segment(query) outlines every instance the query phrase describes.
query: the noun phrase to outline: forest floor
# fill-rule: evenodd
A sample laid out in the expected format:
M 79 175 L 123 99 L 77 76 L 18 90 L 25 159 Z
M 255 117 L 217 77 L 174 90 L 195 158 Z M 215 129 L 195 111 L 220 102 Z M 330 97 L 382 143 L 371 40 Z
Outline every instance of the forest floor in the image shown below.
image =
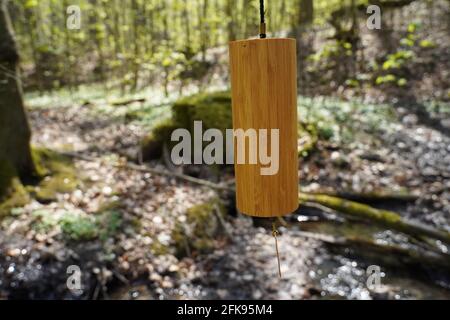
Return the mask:
M 129 107 L 111 107 L 100 112 L 90 104 L 55 108 L 37 108 L 29 111 L 33 132 L 33 144 L 60 151 L 69 151 L 90 156 L 93 160 L 73 159 L 80 182 L 73 192 L 61 194 L 48 203 L 33 201 L 1 222 L 0 233 L 0 273 L 0 298 L 27 298 L 198 299 L 269 299 L 348 298 L 357 299 L 450 298 L 450 276 L 448 272 L 436 271 L 432 266 L 400 267 L 387 261 L 381 256 L 363 257 L 353 250 L 336 250 L 317 239 L 305 236 L 303 225 L 319 223 L 330 219 L 330 212 L 301 208 L 288 219 L 289 227 L 280 227 L 279 243 L 282 277 L 278 278 L 274 241 L 269 228 L 256 224 L 249 218 L 241 215 L 226 217 L 229 234 L 218 239 L 213 250 L 207 253 L 194 253 L 181 258 L 169 250 L 172 243 L 171 232 L 177 223 L 186 221 L 186 209 L 216 196 L 215 191 L 168 177 L 141 172 L 114 164 L 137 159 L 139 142 L 147 132 L 146 126 L 136 121 L 130 121 L 116 110 Z M 362 128 L 349 144 L 337 141 L 319 141 L 316 150 L 301 163 L 301 185 L 308 191 L 347 191 L 368 195 L 378 191 L 401 192 L 416 196 L 417 200 L 392 202 L 369 199 L 370 205 L 391 209 L 409 218 L 450 231 L 450 137 L 444 133 L 421 123 L 416 115 L 406 109 L 389 107 L 391 111 L 384 117 L 385 129 L 367 135 Z M 90 217 L 101 215 L 108 206 L 118 215 L 108 219 L 106 236 L 87 240 L 67 239 L 59 223 L 68 216 L 78 218 L 89 226 Z M 67 290 L 66 283 L 68 265 L 78 265 L 82 272 L 83 292 L 80 297 Z M 375 264 L 380 265 L 382 272 L 381 286 L 373 290 L 367 287 L 366 267 Z M 376 231 L 373 237 L 380 241 L 396 241 L 396 235 L 389 231 Z M 166 106 L 155 106 L 155 114 L 161 115 L 169 111 Z M 366 114 L 356 113 L 364 124 Z M 161 162 L 148 165 L 162 167 Z

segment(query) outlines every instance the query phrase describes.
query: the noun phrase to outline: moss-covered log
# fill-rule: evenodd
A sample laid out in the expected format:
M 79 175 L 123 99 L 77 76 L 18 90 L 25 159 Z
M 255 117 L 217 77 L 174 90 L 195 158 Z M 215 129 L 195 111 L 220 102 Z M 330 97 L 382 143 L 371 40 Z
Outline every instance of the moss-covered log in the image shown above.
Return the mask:
M 150 133 L 142 140 L 141 147 L 143 160 L 150 160 L 157 159 L 161 157 L 164 144 L 168 145 L 170 150 L 170 136 L 172 131 L 177 128 L 185 128 L 192 132 L 194 121 L 202 121 L 203 130 L 214 128 L 221 130 L 224 135 L 226 129 L 232 128 L 231 96 L 229 91 L 218 91 L 220 92 L 198 94 L 183 98 L 175 102 L 172 106 L 172 117 L 156 125 Z M 305 158 L 315 147 L 319 137 L 316 127 L 312 124 L 303 122 L 299 124 L 299 136 L 298 155 Z
M 420 237 L 425 236 L 440 240 L 450 244 L 450 233 L 446 231 L 437 229 L 404 219 L 398 214 L 392 211 L 373 208 L 367 205 L 352 201 L 342 199 L 342 198 L 319 194 L 315 194 L 299 193 L 299 202 L 309 202 L 318 203 L 324 206 L 345 214 L 366 220 L 369 220 L 391 229 L 396 230 L 415 237 Z
M 325 191 L 311 192 L 314 194 L 322 194 L 359 202 L 364 202 L 368 203 L 377 201 L 382 201 L 409 202 L 417 200 L 419 197 L 417 194 L 411 193 L 405 190 L 405 191 L 378 190 L 369 192 L 338 191 L 336 192 L 324 190 Z
M 169 145 L 171 133 L 178 127 L 173 123 L 172 119 L 167 119 L 157 124 L 153 129 L 147 136 L 142 139 L 141 143 L 141 147 L 142 159 L 145 161 L 150 160 L 160 159 L 163 153 L 163 148 L 165 144 Z
M 224 133 L 226 129 L 232 128 L 231 101 L 231 97 L 229 92 L 217 92 L 213 93 L 208 93 L 198 94 L 178 100 L 172 106 L 172 117 L 156 125 L 150 133 L 142 140 L 141 147 L 143 160 L 151 160 L 161 158 L 163 147 L 165 144 L 171 147 L 170 138 L 172 131 L 178 128 L 183 128 L 192 132 L 194 121 L 198 120 L 202 121 L 203 131 L 213 127 L 219 129 Z

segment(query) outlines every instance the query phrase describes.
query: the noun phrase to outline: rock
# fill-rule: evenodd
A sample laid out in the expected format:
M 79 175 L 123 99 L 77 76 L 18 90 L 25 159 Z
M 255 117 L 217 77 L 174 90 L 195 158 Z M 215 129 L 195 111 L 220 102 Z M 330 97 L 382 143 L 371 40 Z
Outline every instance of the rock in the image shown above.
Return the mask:
M 439 175 L 439 171 L 438 173 L 434 168 L 430 167 L 427 167 L 422 170 L 422 175 L 427 176 L 435 176 Z
M 226 297 L 227 299 L 228 293 L 229 295 L 228 290 L 224 289 L 218 289 L 217 291 L 217 295 L 218 295 L 220 299 L 225 299 Z
M 417 124 L 418 120 L 418 119 L 417 115 L 413 114 L 409 114 L 405 116 L 404 116 L 402 120 L 402 122 L 406 125 L 407 125 L 411 126 Z
M 21 254 L 21 250 L 18 248 L 13 248 L 15 249 L 11 249 L 7 251 L 7 255 L 11 257 L 16 257 L 20 255 Z
M 216 238 L 220 233 L 220 223 L 217 216 L 216 209 L 225 218 L 225 208 L 217 197 L 206 202 L 196 205 L 187 210 L 185 223 L 177 223 L 172 233 L 172 238 L 176 251 L 176 255 L 179 257 L 183 257 L 188 254 L 188 250 L 192 251 L 203 252 L 201 253 L 211 252 L 214 247 Z
M 301 287 L 298 285 L 294 283 L 291 287 L 290 290 L 291 295 L 295 298 L 299 298 L 304 296 L 305 294 L 305 290 Z
M 242 279 L 245 281 L 252 281 L 254 278 L 255 277 L 251 274 L 247 274 L 243 275 Z
M 255 290 L 254 292 L 253 290 L 252 297 L 253 299 L 257 300 L 261 299 L 263 294 L 262 293 L 260 290 Z

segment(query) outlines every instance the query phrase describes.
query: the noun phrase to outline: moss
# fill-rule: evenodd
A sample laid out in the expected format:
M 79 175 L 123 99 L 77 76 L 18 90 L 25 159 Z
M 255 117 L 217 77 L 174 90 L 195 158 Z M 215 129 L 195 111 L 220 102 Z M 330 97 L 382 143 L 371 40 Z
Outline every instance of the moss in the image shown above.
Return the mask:
M 172 132 L 177 128 L 174 124 L 172 119 L 166 119 L 155 126 L 150 134 L 149 134 L 142 140 L 141 145 L 143 160 L 152 160 L 160 158 L 162 154 L 163 147 L 165 143 L 170 143 L 170 137 Z
M 172 238 L 176 251 L 176 255 L 180 257 L 185 256 L 188 250 L 200 253 L 205 253 L 214 249 L 216 237 L 220 234 L 219 221 L 215 211 L 215 210 L 219 210 L 220 214 L 225 215 L 225 208 L 218 198 L 213 199 L 204 203 L 196 205 L 188 209 L 186 215 L 186 221 L 184 224 L 178 223 L 177 224 L 172 232 Z
M 33 148 L 32 155 L 37 167 L 37 170 L 42 178 L 39 184 L 34 189 L 34 195 L 37 200 L 41 202 L 50 202 L 56 200 L 56 195 L 59 193 L 66 193 L 75 190 L 78 185 L 78 180 L 74 166 L 70 158 L 45 148 Z
M 174 124 L 181 128 L 192 129 L 194 120 L 201 120 L 203 123 L 204 129 L 213 128 L 224 130 L 232 127 L 231 94 L 227 91 L 222 92 L 208 93 L 194 95 L 180 100 L 174 103 L 172 107 L 173 120 Z
M 298 147 L 298 156 L 305 158 L 309 156 L 314 150 L 316 146 L 318 141 L 318 137 L 317 128 L 310 124 L 305 124 L 301 122 L 298 125 L 298 136 L 301 142 L 301 143 Z
M 204 131 L 210 128 L 216 128 L 220 130 L 224 133 L 226 129 L 232 128 L 232 120 L 231 97 L 230 92 L 226 91 L 198 94 L 183 98 L 175 102 L 172 106 L 172 117 L 155 127 L 149 135 L 143 139 L 142 146 L 144 160 L 151 160 L 161 158 L 164 143 L 169 143 L 169 149 L 171 148 L 170 139 L 171 132 L 177 128 L 183 128 L 188 129 L 192 134 L 194 121 L 201 119 Z M 303 143 L 299 147 L 298 154 L 302 157 L 306 157 L 316 148 L 318 138 L 329 139 L 330 135 L 326 128 L 322 128 L 314 124 L 301 122 L 299 125 L 299 137 Z
M 102 212 L 101 216 L 99 217 L 98 222 L 100 230 L 100 238 L 104 241 L 111 237 L 114 237 L 120 229 L 123 223 L 123 220 L 121 211 L 115 210 L 107 210 Z
M 450 233 L 445 230 L 434 229 L 411 221 L 405 220 L 398 214 L 392 211 L 374 208 L 367 205 L 356 202 L 322 194 L 315 194 L 299 193 L 299 199 L 300 203 L 307 202 L 314 202 L 348 215 L 359 218 L 369 220 L 389 228 L 411 235 L 415 237 L 420 236 L 420 237 L 425 236 L 440 240 L 450 244 Z
M 17 207 L 21 207 L 29 202 L 29 196 L 26 190 L 22 184 L 18 176 L 16 171 L 12 165 L 8 161 L 1 160 L 0 163 L 0 218 L 10 214 L 11 210 Z
M 42 148 L 32 148 L 32 157 L 36 168 L 35 176 L 29 181 L 25 181 L 36 183 L 38 181 L 37 185 L 23 185 L 12 165 L 4 161 L 0 161 L 0 217 L 9 214 L 11 209 L 24 206 L 30 199 L 30 195 L 34 196 L 38 201 L 45 202 L 49 202 L 56 199 L 56 194 L 73 191 L 77 187 L 78 183 L 75 171 L 70 158 L 64 156 L 56 152 Z
M 214 92 L 216 93 L 198 94 L 188 97 L 179 100 L 172 105 L 172 117 L 156 126 L 147 137 L 142 140 L 142 152 L 144 160 L 148 160 L 157 159 L 161 157 L 164 143 L 168 143 L 169 149 L 172 147 L 170 136 L 173 131 L 178 128 L 185 128 L 192 132 L 194 121 L 201 120 L 203 125 L 203 130 L 214 128 L 220 129 L 223 133 L 227 129 L 232 127 L 231 97 L 229 92 Z
M 31 154 L 35 167 L 38 178 L 43 178 L 51 173 L 48 167 L 44 164 L 44 160 L 48 157 L 50 156 L 50 150 L 42 148 L 35 148 L 35 147 L 31 149 Z
M 351 215 L 363 218 L 369 218 L 375 221 L 388 224 L 393 224 L 401 221 L 401 217 L 396 213 L 391 211 L 378 209 L 371 207 L 367 205 L 352 201 L 347 200 L 340 198 L 331 196 L 319 194 L 303 194 L 303 193 L 299 195 L 299 201 L 309 201 L 318 203 L 333 209 L 337 211 L 343 212 Z
M 150 249 L 153 254 L 158 256 L 159 255 L 165 255 L 170 253 L 170 251 L 169 247 L 163 244 L 157 240 L 154 240 L 150 245 Z

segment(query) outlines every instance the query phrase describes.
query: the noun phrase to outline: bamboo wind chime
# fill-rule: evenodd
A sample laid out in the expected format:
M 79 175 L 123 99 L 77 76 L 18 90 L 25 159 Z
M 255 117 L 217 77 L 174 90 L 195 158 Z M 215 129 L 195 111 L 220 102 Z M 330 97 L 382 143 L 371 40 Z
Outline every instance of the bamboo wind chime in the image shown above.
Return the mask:
M 256 164 L 240 163 L 236 162 L 237 154 L 241 152 L 247 157 L 251 152 L 249 143 L 239 145 L 235 143 L 235 149 L 236 201 L 238 210 L 247 215 L 258 217 L 277 217 L 289 214 L 298 209 L 298 169 L 297 146 L 297 91 L 296 40 L 287 38 L 266 38 L 264 1 L 260 0 L 260 38 L 234 41 L 229 43 L 233 125 L 233 130 L 265 129 L 269 132 L 274 129 L 278 129 L 279 134 L 278 153 L 279 164 L 277 173 L 270 175 L 262 175 L 261 170 L 264 166 L 259 159 Z M 281 277 L 277 238 L 278 232 L 276 228 L 274 219 L 272 232 L 275 240 L 278 262 L 278 270 Z M 265 148 L 269 149 L 272 144 L 270 133 L 267 139 Z M 257 146 L 261 149 L 261 137 Z M 273 155 L 276 150 L 270 150 Z

